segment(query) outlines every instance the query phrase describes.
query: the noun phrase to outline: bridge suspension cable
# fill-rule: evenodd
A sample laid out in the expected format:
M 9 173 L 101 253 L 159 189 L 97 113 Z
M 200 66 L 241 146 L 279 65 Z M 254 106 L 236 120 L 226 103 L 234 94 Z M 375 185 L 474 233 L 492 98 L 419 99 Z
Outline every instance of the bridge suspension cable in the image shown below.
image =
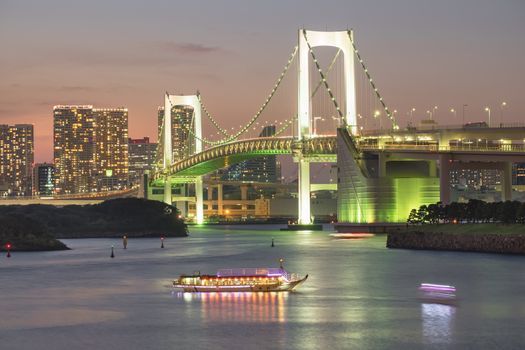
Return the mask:
M 380 93 L 371 76 L 357 48 L 353 39 L 352 34 L 348 29 L 347 34 L 351 43 L 353 50 L 373 90 L 373 91 L 381 104 L 387 116 L 392 122 L 394 130 L 399 129 L 399 127 L 393 115 L 383 100 L 383 98 Z
M 222 129 L 214 118 L 210 114 L 205 111 L 206 116 L 211 120 L 215 127 L 219 129 L 223 134 L 228 136 L 220 140 L 214 141 L 209 140 L 205 138 L 200 138 L 196 136 L 194 132 L 182 123 L 191 135 L 197 139 L 209 145 L 214 146 L 219 145 L 230 142 L 236 139 L 241 135 L 250 129 L 250 128 L 257 120 L 261 115 L 268 105 L 277 90 L 281 84 L 293 61 L 297 53 L 298 47 L 299 46 L 295 46 L 282 72 L 274 86 L 272 90 L 264 102 L 255 115 L 250 119 L 246 125 L 245 125 L 234 134 L 228 134 L 225 129 Z M 200 93 L 199 96 L 199 101 L 201 101 Z

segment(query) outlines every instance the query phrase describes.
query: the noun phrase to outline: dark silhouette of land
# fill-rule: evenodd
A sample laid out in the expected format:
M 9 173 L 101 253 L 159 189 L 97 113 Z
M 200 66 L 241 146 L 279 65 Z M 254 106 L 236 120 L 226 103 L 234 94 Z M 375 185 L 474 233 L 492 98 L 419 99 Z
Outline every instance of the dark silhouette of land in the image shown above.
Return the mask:
M 55 238 L 80 238 L 121 237 L 125 235 L 129 237 L 187 237 L 187 227 L 183 220 L 179 218 L 179 213 L 176 207 L 155 201 L 134 198 L 110 199 L 100 204 L 83 206 L 73 205 L 58 207 L 47 205 L 20 205 L 0 206 L 0 239 L 1 249 L 5 249 L 6 243 L 11 243 L 13 250 L 45 250 L 68 249 Z

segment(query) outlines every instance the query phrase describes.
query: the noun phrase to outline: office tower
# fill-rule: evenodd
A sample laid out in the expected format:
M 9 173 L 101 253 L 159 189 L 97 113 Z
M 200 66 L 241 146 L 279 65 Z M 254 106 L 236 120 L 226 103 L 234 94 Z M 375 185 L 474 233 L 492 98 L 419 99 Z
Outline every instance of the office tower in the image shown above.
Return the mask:
M 133 184 L 139 184 L 143 177 L 144 171 L 152 169 L 155 161 L 157 143 L 150 143 L 149 137 L 145 137 L 141 139 L 128 139 L 129 149 L 129 181 Z
M 127 108 L 95 108 L 93 111 L 95 125 L 94 130 L 94 173 L 95 187 L 97 191 L 105 191 L 122 189 L 127 187 L 128 183 L 128 112 Z
M 34 158 L 34 134 L 33 125 L 27 124 L 16 124 L 14 125 L 0 125 L 0 194 L 6 196 L 32 196 L 32 169 Z
M 172 146 L 173 162 L 183 159 L 193 152 L 194 146 L 193 137 L 191 137 L 189 130 L 193 130 L 193 108 L 186 106 L 173 106 L 171 111 L 172 127 Z M 159 138 L 162 138 L 161 131 L 164 114 L 164 107 L 158 107 L 158 124 Z
M 227 169 L 222 176 L 222 180 L 229 181 L 260 182 L 275 183 L 280 175 L 277 170 L 277 163 L 275 154 L 270 156 L 264 156 L 234 164 Z M 276 129 L 275 125 L 264 126 L 262 131 L 259 135 L 259 137 L 270 137 L 274 135 Z
M 54 154 L 55 176 L 55 190 L 57 194 L 64 194 L 90 192 L 94 187 L 94 128 L 93 105 L 60 105 L 54 107 L 53 111 L 54 117 Z
M 40 197 L 51 196 L 54 194 L 54 165 L 47 163 L 39 163 L 34 165 L 33 172 L 33 194 Z

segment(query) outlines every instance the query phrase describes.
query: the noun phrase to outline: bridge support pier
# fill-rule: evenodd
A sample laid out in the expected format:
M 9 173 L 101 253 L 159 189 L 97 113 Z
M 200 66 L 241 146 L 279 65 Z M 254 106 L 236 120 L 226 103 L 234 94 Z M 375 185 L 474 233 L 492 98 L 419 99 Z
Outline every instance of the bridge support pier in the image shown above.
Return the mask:
M 440 172 L 439 176 L 440 192 L 440 201 L 444 204 L 450 204 L 450 180 L 451 160 L 451 156 L 448 154 L 441 154 L 439 157 Z
M 196 205 L 196 223 L 199 224 L 203 224 L 204 222 L 203 196 L 203 185 L 202 176 L 198 176 L 195 181 L 195 185 Z
M 218 184 L 217 187 L 217 207 L 218 215 L 222 215 L 224 214 L 223 205 L 223 186 L 222 184 Z
M 299 205 L 298 220 L 298 224 L 303 225 L 307 225 L 311 223 L 310 210 L 310 166 L 309 162 L 305 159 L 301 157 L 299 160 L 298 183 L 298 199 Z
M 505 162 L 503 163 L 502 182 L 502 201 L 512 200 L 512 163 L 510 162 Z
M 172 205 L 172 199 L 171 182 L 171 178 L 168 176 L 167 176 L 164 182 L 164 203 L 171 205 Z

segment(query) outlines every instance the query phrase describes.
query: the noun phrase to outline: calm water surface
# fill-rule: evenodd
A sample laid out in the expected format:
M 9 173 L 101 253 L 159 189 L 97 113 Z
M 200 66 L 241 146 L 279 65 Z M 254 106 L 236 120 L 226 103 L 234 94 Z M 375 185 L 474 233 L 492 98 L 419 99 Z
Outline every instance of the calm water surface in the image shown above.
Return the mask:
M 166 249 L 160 249 L 159 239 L 130 239 L 126 251 L 118 239 L 88 239 L 64 240 L 72 251 L 33 253 L 14 253 L 12 259 L 0 258 L 0 349 L 355 349 L 525 349 L 525 257 L 468 253 L 386 250 L 384 235 L 362 240 L 338 240 L 330 238 L 327 231 L 311 233 L 279 232 L 276 226 L 239 226 L 234 227 L 191 228 L 191 237 L 165 240 Z M 180 274 L 193 272 L 214 273 L 218 268 L 237 267 L 278 267 L 278 257 L 286 257 L 285 267 L 290 271 L 311 276 L 296 293 L 224 293 L 194 294 L 173 292 L 169 282 Z M 460 302 L 456 307 L 423 303 L 417 299 L 417 287 L 424 282 L 456 285 Z M 109 258 L 112 243 L 116 248 L 116 259 Z M 270 247 L 272 236 L 277 246 Z

